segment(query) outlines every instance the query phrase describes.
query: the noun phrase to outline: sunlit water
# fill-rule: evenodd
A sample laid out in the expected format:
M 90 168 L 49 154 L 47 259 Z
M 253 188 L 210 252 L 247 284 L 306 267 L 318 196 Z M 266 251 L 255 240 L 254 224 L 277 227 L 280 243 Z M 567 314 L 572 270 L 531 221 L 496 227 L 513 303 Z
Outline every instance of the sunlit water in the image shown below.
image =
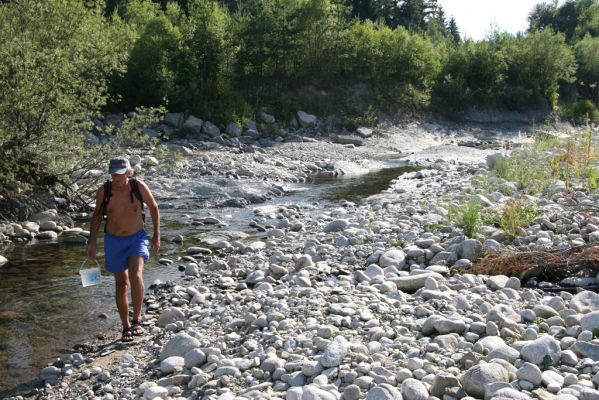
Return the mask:
M 84 246 L 57 242 L 36 242 L 25 245 L 14 245 L 3 253 L 9 260 L 8 264 L 0 268 L 0 378 L 0 396 L 23 389 L 38 376 L 40 369 L 53 361 L 59 355 L 72 352 L 73 346 L 109 332 L 120 329 L 114 297 L 114 280 L 111 274 L 103 273 L 101 284 L 85 288 L 81 286 L 78 270 L 84 258 Z M 185 249 L 197 243 L 188 240 L 181 245 L 172 242 L 173 237 L 180 234 L 187 238 L 214 228 L 203 226 L 195 226 L 184 224 L 189 218 L 214 215 L 229 224 L 227 229 L 254 232 L 248 224 L 253 217 L 252 208 L 280 204 L 313 204 L 320 201 L 322 208 L 339 200 L 355 201 L 386 189 L 391 179 L 415 169 L 400 167 L 381 170 L 375 173 L 349 178 L 316 177 L 311 184 L 288 186 L 289 195 L 243 209 L 206 209 L 201 207 L 180 209 L 176 207 L 163 210 L 162 243 L 160 257 L 174 259 L 185 254 Z M 158 264 L 158 257 L 152 257 L 146 266 L 144 277 L 146 288 L 157 279 L 164 281 L 181 277 L 177 263 L 165 265 Z M 101 237 L 98 241 L 98 255 L 103 253 Z M 181 199 L 178 204 L 184 204 L 186 199 Z

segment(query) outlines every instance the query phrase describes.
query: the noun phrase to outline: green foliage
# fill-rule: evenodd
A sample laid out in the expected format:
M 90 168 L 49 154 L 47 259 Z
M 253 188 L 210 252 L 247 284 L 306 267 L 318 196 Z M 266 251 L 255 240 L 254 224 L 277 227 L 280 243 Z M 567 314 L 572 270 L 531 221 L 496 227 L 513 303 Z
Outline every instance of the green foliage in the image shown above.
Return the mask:
M 368 106 L 368 109 L 362 115 L 352 116 L 351 115 L 346 117 L 344 123 L 345 127 L 349 130 L 355 130 L 358 128 L 363 126 L 368 127 L 376 126 L 378 122 L 378 116 L 376 112 L 372 106 Z
M 69 174 L 83 160 L 89 159 L 95 150 L 93 146 L 87 146 L 83 144 L 91 119 L 107 101 L 107 79 L 109 75 L 122 70 L 123 55 L 119 52 L 122 48 L 116 39 L 120 34 L 118 24 L 111 25 L 104 18 L 99 8 L 85 8 L 82 2 L 74 0 L 21 0 L 0 5 L 0 158 L 4 167 L 0 173 L 0 184 L 6 185 L 17 181 L 51 185 L 59 182 L 68 187 Z
M 520 228 L 527 227 L 531 224 L 534 219 L 538 216 L 539 212 L 532 204 L 524 202 L 522 199 L 512 199 L 506 203 L 499 215 L 498 222 L 499 225 L 504 231 L 513 236 L 518 236 Z
M 455 223 L 458 227 L 462 229 L 467 237 L 474 238 L 480 232 L 481 214 L 481 206 L 476 198 L 472 198 L 465 204 L 457 205 L 453 205 L 448 208 L 448 214 L 449 220 Z
M 599 122 L 599 112 L 591 100 L 587 99 L 580 99 L 575 101 L 561 103 L 559 109 L 559 115 L 565 119 L 575 123 L 583 123 L 588 121 L 595 123 Z
M 236 51 L 231 33 L 232 27 L 231 17 L 226 10 L 216 2 L 201 0 L 191 0 L 189 6 L 189 16 L 184 26 L 185 42 L 189 51 L 188 55 L 189 69 L 187 73 L 187 91 L 191 97 L 191 101 L 183 102 L 198 112 L 208 116 L 212 112 L 218 113 L 228 108 L 232 94 L 231 82 L 233 78 L 233 67 Z
M 544 96 L 551 106 L 555 106 L 557 101 L 557 90 L 560 82 L 573 82 L 576 66 L 574 55 L 571 49 L 566 43 L 563 34 L 553 32 L 550 28 L 539 31 L 534 31 L 523 37 L 517 38 L 510 47 L 509 62 L 510 66 L 508 76 L 508 83 L 526 90 L 530 94 L 529 98 L 522 99 L 517 97 L 510 99 L 511 105 L 518 107 L 524 104 L 530 104 L 533 94 L 538 93 Z

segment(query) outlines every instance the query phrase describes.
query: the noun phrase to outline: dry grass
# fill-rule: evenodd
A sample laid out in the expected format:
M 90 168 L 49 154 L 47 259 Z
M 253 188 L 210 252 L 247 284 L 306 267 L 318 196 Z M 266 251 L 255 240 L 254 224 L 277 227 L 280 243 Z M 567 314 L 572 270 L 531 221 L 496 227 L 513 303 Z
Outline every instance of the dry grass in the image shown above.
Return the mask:
M 573 276 L 584 271 L 592 271 L 595 275 L 599 270 L 599 245 L 587 245 L 563 250 L 531 251 L 508 251 L 497 254 L 488 254 L 468 271 L 477 274 L 504 275 L 517 277 L 524 283 L 535 276 L 544 280 L 553 281 Z

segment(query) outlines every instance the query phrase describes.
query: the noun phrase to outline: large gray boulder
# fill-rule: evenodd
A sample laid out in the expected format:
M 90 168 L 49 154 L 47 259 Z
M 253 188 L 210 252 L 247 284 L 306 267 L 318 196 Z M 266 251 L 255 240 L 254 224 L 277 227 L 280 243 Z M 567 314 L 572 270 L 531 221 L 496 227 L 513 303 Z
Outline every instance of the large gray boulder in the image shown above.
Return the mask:
M 213 138 L 218 136 L 220 135 L 220 131 L 218 127 L 216 125 L 209 121 L 205 121 L 202 127 L 202 132 L 207 135 Z
M 299 124 L 302 128 L 311 128 L 315 126 L 317 121 L 317 117 L 314 115 L 306 113 L 303 111 L 298 111 L 297 113 L 297 117 Z
M 587 330 L 593 332 L 595 329 L 599 329 L 599 311 L 592 311 L 582 316 L 580 320 L 580 325 L 582 330 Z
M 159 356 L 159 360 L 162 361 L 170 357 L 176 356 L 183 357 L 190 351 L 196 348 L 199 348 L 201 344 L 197 339 L 191 336 L 186 333 L 179 333 L 171 338 L 163 347 L 161 351 Z
M 520 352 L 521 356 L 524 360 L 537 365 L 542 365 L 549 362 L 551 366 L 554 365 L 560 360 L 561 354 L 561 348 L 559 342 L 551 336 L 543 336 L 523 346 Z
M 382 254 L 379 259 L 379 265 L 383 268 L 391 266 L 401 267 L 405 262 L 405 254 L 403 250 L 397 249 L 391 249 Z
M 201 133 L 202 126 L 204 122 L 200 119 L 191 115 L 186 119 L 186 120 L 183 125 L 183 128 L 192 131 L 192 132 L 197 134 Z
M 346 355 L 349 349 L 349 342 L 342 336 L 337 336 L 326 348 L 322 357 L 320 360 L 321 364 L 326 368 L 335 367 L 339 366 Z
M 160 314 L 157 321 L 156 325 L 160 327 L 164 327 L 169 324 L 178 321 L 182 321 L 185 319 L 185 315 L 181 309 L 176 307 L 170 307 L 163 310 Z
M 478 398 L 483 398 L 485 394 L 485 389 L 487 385 L 497 382 L 509 383 L 509 375 L 507 370 L 500 364 L 492 362 L 493 363 L 485 363 L 476 365 L 470 368 L 464 373 L 460 379 L 462 386 L 468 395 Z
M 179 128 L 182 126 L 184 117 L 182 113 L 166 113 L 164 120 L 166 124 L 175 128 Z
M 401 393 L 404 400 L 426 400 L 430 397 L 426 387 L 423 383 L 416 379 L 408 378 L 402 382 L 401 387 Z
M 575 295 L 570 301 L 570 307 L 579 313 L 587 313 L 599 310 L 599 294 L 594 292 L 585 290 Z
M 402 396 L 400 391 L 392 385 L 386 384 L 381 384 L 369 390 L 365 400 L 402 400 Z
M 467 259 L 471 261 L 474 261 L 481 257 L 483 250 L 483 245 L 479 240 L 475 239 L 465 239 L 458 247 L 458 256 L 463 259 Z

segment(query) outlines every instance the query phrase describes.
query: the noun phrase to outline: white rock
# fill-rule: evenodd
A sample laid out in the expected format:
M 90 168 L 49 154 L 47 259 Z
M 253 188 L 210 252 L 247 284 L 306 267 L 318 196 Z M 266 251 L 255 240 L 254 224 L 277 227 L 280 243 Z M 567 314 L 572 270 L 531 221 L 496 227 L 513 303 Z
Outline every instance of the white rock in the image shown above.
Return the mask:
M 428 390 L 425 385 L 421 382 L 415 379 L 407 379 L 401 383 L 401 393 L 404 400 L 427 400 L 429 396 Z
M 524 360 L 537 365 L 542 365 L 548 360 L 551 365 L 555 365 L 560 360 L 561 354 L 561 348 L 559 342 L 551 336 L 543 336 L 523 346 L 520 351 L 521 355 Z
M 402 396 L 400 391 L 392 385 L 386 384 L 381 384 L 369 390 L 365 400 L 402 400 Z
M 384 268 L 391 266 L 401 267 L 405 262 L 405 254 L 403 250 L 397 249 L 391 249 L 382 254 L 379 259 L 379 265 Z
M 160 386 L 154 386 L 145 390 L 143 395 L 144 399 L 148 400 L 159 399 L 166 399 L 168 396 L 168 389 L 164 387 Z
M 159 358 L 161 361 L 169 357 L 174 356 L 178 356 L 183 357 L 192 349 L 200 347 L 200 342 L 195 338 L 185 333 L 179 333 L 171 338 L 163 347 L 160 353 Z
M 182 321 L 185 319 L 185 315 L 181 309 L 176 307 L 169 307 L 169 308 L 162 310 L 158 318 L 156 325 L 160 327 L 164 327 L 168 324 L 178 321 Z
M 599 310 L 599 294 L 594 292 L 585 290 L 575 295 L 570 301 L 570 307 L 579 313 L 583 313 L 583 314 Z
M 349 342 L 342 336 L 337 336 L 326 348 L 322 357 L 320 361 L 323 366 L 327 368 L 332 367 L 336 367 L 340 365 L 342 360 L 346 355 L 349 349 Z
M 348 220 L 342 219 L 338 219 L 330 222 L 325 226 L 324 231 L 325 232 L 329 233 L 330 232 L 338 232 L 343 230 L 346 229 L 349 224 Z
M 167 374 L 181 371 L 184 365 L 184 358 L 179 356 L 172 356 L 163 360 L 160 365 L 160 369 L 163 373 Z
M 322 389 L 315 385 L 306 385 L 303 390 L 301 400 L 337 400 L 335 395 L 327 391 Z
M 460 380 L 464 389 L 468 395 L 479 398 L 483 398 L 485 393 L 485 389 L 488 384 L 499 382 L 509 382 L 508 371 L 500 364 L 492 362 L 476 365 L 468 369 L 462 376 Z
M 317 117 L 314 115 L 306 113 L 302 111 L 298 111 L 297 113 L 298 121 L 301 127 L 304 128 L 310 128 L 315 126 L 316 125 Z
M 539 367 L 532 363 L 526 362 L 517 370 L 516 377 L 519 379 L 525 380 L 530 382 L 536 386 L 540 385 L 542 381 L 542 373 Z

